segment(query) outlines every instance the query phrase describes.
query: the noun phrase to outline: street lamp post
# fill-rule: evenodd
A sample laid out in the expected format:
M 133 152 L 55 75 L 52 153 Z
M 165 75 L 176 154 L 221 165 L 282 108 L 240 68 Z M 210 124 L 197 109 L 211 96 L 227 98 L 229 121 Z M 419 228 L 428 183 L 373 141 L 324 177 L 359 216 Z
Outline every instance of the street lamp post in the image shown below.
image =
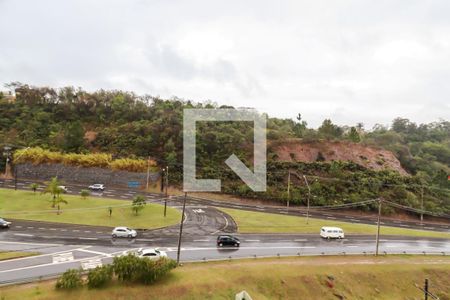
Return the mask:
M 304 180 L 306 184 L 308 190 L 307 205 L 306 223 L 307 225 L 309 222 L 309 214 L 310 202 L 311 192 L 309 184 L 305 175 L 303 175 Z
M 15 165 L 13 165 L 14 179 L 14 189 L 17 190 L 17 169 Z M 29 149 L 31 147 L 26 147 L 22 153 L 22 154 L 16 157 L 16 160 L 25 153 L 25 151 Z M 12 162 L 14 162 L 13 160 Z
M 182 216 L 180 226 L 179 237 L 178 241 L 177 254 L 177 266 L 179 263 L 180 259 L 181 243 L 183 227 L 183 224 L 185 220 L 185 210 L 187 194 L 185 191 L 183 202 Z
M 376 243 L 376 247 L 375 256 L 378 256 L 379 250 L 379 242 L 380 230 L 380 226 L 381 210 L 382 198 L 379 198 L 378 201 L 378 209 L 377 226 Z
M 165 171 L 166 169 L 165 184 L 165 194 L 164 211 L 164 217 L 166 217 L 167 207 L 168 190 L 168 182 L 169 170 L 169 166 L 166 166 Z

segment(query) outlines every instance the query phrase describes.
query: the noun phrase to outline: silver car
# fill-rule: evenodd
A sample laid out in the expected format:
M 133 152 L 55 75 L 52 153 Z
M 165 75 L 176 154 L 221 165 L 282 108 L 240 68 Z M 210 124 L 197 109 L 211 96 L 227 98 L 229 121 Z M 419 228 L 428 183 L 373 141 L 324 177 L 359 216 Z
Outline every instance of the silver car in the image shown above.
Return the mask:
M 134 238 L 137 236 L 137 232 L 134 230 L 127 227 L 117 227 L 113 229 L 112 233 L 112 237 L 115 238 L 119 237 Z

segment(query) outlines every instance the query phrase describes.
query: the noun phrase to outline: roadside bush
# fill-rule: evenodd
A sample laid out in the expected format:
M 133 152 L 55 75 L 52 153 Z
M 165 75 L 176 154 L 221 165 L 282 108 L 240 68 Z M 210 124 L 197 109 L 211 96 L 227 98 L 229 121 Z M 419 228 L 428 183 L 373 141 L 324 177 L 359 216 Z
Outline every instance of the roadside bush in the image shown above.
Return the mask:
M 131 254 L 124 256 L 114 257 L 113 262 L 113 269 L 115 274 L 120 281 L 133 281 L 138 273 L 140 268 L 141 259 Z
M 84 199 L 86 199 L 90 194 L 91 193 L 87 190 L 83 189 L 80 191 L 80 196 Z
M 177 266 L 175 260 L 163 258 L 156 261 L 153 261 L 147 258 L 140 258 L 130 254 L 129 255 L 120 257 L 115 257 L 113 261 L 113 268 L 115 274 L 119 280 L 129 282 L 133 281 L 145 284 L 150 284 L 161 278 Z
M 70 269 L 63 273 L 63 275 L 57 280 L 56 284 L 56 288 L 59 289 L 74 289 L 82 286 L 83 282 L 81 276 L 81 271 L 76 269 Z
M 162 258 L 156 261 L 153 261 L 147 258 L 142 258 L 140 265 L 140 269 L 138 273 L 137 282 L 145 284 L 150 284 L 156 281 L 164 276 L 169 272 L 176 267 L 176 262 L 170 259 Z
M 109 283 L 112 279 L 113 273 L 113 267 L 110 265 L 104 265 L 106 266 L 97 267 L 94 269 L 89 270 L 87 277 L 87 284 L 89 288 L 99 288 L 103 287 Z

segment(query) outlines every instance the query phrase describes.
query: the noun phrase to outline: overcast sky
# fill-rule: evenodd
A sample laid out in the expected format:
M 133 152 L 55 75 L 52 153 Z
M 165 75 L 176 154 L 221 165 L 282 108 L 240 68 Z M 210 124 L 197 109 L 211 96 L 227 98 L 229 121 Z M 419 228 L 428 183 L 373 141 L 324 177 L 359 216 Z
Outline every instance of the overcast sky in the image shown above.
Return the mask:
M 331 118 L 335 123 L 352 125 L 362 121 L 370 129 L 374 123 L 387 124 L 398 115 L 418 122 L 431 122 L 441 118 L 450 119 L 450 1 L 403 0 L 371 1 L 175 1 L 92 1 L 0 0 L 0 84 L 16 81 L 36 85 L 59 87 L 70 85 L 92 91 L 98 89 L 124 89 L 166 98 L 174 96 L 197 101 L 211 100 L 220 104 L 253 107 L 272 116 L 295 118 L 298 112 L 315 128 L 325 118 Z

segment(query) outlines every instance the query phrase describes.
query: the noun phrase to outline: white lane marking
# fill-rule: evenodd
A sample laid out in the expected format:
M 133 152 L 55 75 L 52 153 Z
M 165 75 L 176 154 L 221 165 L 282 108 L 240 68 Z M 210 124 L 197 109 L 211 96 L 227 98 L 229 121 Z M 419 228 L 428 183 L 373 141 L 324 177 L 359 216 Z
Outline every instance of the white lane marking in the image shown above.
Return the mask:
M 120 196 L 120 198 L 124 198 L 125 199 L 129 197 L 125 196 Z
M 49 228 L 49 230 L 56 231 L 58 229 L 54 228 Z
M 30 260 L 43 257 L 52 256 L 56 254 L 65 253 L 69 252 L 70 251 L 75 251 L 84 248 L 78 248 L 76 249 L 69 249 L 67 250 L 50 253 L 33 256 L 18 258 L 12 259 L 10 260 L 0 261 L 0 266 L 4 263 L 10 262 L 13 261 L 26 260 Z M 10 270 L 3 270 L 5 271 L 0 271 L 0 273 L 5 272 Z M 56 245 L 59 246 L 63 246 L 61 245 Z M 88 246 L 85 248 L 89 247 L 91 246 Z M 50 244 L 45 244 L 48 245 Z
M 208 242 L 211 240 L 207 239 L 201 239 L 197 240 L 194 240 L 194 242 Z
M 78 249 L 75 251 L 79 251 L 89 253 L 95 254 L 102 255 L 109 257 L 111 257 L 111 254 L 103 252 L 96 251 L 92 250 L 84 249 Z
M 26 227 L 29 229 L 33 229 L 35 227 Z
M 325 218 L 330 219 L 335 219 L 337 218 L 328 216 Z
M 22 270 L 38 268 L 43 267 L 60 264 L 67 264 L 71 263 L 80 262 L 86 260 L 86 258 L 81 258 L 83 259 L 76 259 L 69 262 L 53 263 L 49 263 L 37 265 L 30 266 L 13 269 L 6 270 L 2 271 L 0 271 L 0 273 L 4 273 L 18 271 Z M 94 259 L 98 257 L 93 257 L 90 259 Z M 36 256 L 32 257 L 35 258 L 36 258 Z M 100 256 L 99 258 L 101 258 Z
M 95 233 L 102 234 L 104 232 L 98 231 Z
M 35 243 L 19 242 L 2 241 L 0 241 L 0 244 L 9 244 L 26 245 L 37 245 L 39 246 L 43 245 L 48 246 L 63 246 L 60 244 L 42 243 Z
M 60 229 L 60 231 L 64 231 L 64 232 L 68 230 L 66 229 Z
M 90 233 L 92 231 L 83 231 L 86 233 Z
M 72 230 L 72 232 L 79 232 L 81 230 Z
M 16 225 L 18 226 L 14 226 L 17 228 L 22 228 L 22 226 Z
M 35 235 L 29 234 L 17 233 L 13 235 L 17 236 L 21 236 L 32 237 Z
M 258 240 L 254 239 L 256 240 L 248 239 L 244 241 L 249 242 L 260 242 L 260 240 Z
M 393 245 L 387 245 L 384 247 L 391 248 L 397 248 L 401 246 Z
M 306 239 L 294 239 L 295 242 L 305 242 L 308 240 Z
M 45 228 L 40 227 L 37 229 L 41 230 L 45 230 Z
M 98 238 L 83 237 L 79 237 L 78 239 L 87 240 L 98 240 Z
M 360 246 L 354 245 L 348 245 L 344 247 L 351 248 L 356 248 Z

